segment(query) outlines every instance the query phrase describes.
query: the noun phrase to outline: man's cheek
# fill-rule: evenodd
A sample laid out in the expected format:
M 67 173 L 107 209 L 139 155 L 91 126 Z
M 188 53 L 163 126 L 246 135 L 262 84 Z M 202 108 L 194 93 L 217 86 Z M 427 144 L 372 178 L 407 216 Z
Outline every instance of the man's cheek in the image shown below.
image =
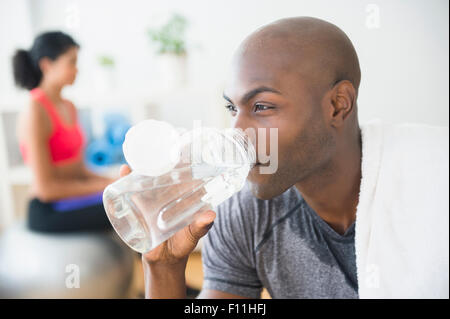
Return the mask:
M 256 153 L 258 163 L 261 164 L 259 173 L 262 174 L 271 174 L 275 173 L 278 167 L 278 128 L 258 128 L 256 141 L 257 141 L 256 149 L 257 155 Z
M 259 166 L 260 174 L 274 174 L 278 169 L 279 164 L 278 160 L 279 156 L 279 141 L 278 128 L 270 128 L 268 136 L 266 136 L 267 129 L 258 129 L 258 156 L 259 162 L 263 165 Z

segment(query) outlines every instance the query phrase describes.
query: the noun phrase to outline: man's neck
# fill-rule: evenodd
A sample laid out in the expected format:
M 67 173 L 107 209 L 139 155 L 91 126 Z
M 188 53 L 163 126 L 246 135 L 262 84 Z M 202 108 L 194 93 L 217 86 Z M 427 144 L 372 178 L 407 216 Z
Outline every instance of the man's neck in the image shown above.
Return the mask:
M 359 134 L 358 142 L 341 148 L 334 159 L 319 173 L 296 184 L 295 185 L 309 206 L 326 222 L 337 232 L 342 235 L 353 223 L 356 219 L 356 210 L 358 203 L 361 178 L 361 138 Z

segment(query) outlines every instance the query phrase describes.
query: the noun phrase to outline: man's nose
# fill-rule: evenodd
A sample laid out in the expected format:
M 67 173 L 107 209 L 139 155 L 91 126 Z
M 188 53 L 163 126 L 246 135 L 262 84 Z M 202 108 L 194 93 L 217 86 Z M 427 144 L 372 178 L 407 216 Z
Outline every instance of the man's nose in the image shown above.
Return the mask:
M 233 128 L 241 129 L 247 136 L 254 146 L 257 147 L 257 128 L 254 123 L 251 122 L 243 113 L 236 115 L 233 122 Z
M 240 111 L 233 119 L 233 128 L 238 128 L 243 130 L 244 132 L 249 126 L 250 128 L 250 122 L 246 115 L 241 112 Z

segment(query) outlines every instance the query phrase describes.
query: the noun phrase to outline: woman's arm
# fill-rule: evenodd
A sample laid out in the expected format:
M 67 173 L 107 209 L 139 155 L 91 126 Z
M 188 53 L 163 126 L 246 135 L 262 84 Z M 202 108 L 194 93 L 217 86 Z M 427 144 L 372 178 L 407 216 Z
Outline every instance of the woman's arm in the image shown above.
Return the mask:
M 59 177 L 51 163 L 51 159 L 47 145 L 48 137 L 48 133 L 44 124 L 48 119 L 42 107 L 36 102 L 32 100 L 30 111 L 26 120 L 26 137 L 28 151 L 28 155 L 30 166 L 34 174 L 37 196 L 43 201 L 51 201 L 74 196 L 88 195 L 99 191 L 103 191 L 106 186 L 115 180 L 107 178 L 89 179 L 69 179 Z
M 96 180 L 112 182 L 110 178 L 106 177 L 96 174 L 88 169 L 83 161 L 81 160 L 78 165 L 78 171 L 79 175 L 82 179 L 89 180 Z M 69 100 L 64 99 L 64 100 L 70 108 L 70 111 L 72 115 L 74 121 L 78 121 L 78 115 L 77 110 L 74 104 Z
M 80 178 L 81 178 L 86 181 L 99 180 L 105 181 L 109 181 L 110 182 L 115 180 L 108 177 L 100 175 L 97 174 L 88 169 L 84 162 L 82 161 L 79 162 L 78 170 Z

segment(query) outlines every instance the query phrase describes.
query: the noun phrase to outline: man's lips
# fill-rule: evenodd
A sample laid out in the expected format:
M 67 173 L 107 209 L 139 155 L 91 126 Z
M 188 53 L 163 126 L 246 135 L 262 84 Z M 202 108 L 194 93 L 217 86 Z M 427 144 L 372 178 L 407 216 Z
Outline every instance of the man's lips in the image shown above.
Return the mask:
M 266 163 L 262 163 L 258 162 L 254 165 L 257 166 L 270 166 L 270 162 Z

